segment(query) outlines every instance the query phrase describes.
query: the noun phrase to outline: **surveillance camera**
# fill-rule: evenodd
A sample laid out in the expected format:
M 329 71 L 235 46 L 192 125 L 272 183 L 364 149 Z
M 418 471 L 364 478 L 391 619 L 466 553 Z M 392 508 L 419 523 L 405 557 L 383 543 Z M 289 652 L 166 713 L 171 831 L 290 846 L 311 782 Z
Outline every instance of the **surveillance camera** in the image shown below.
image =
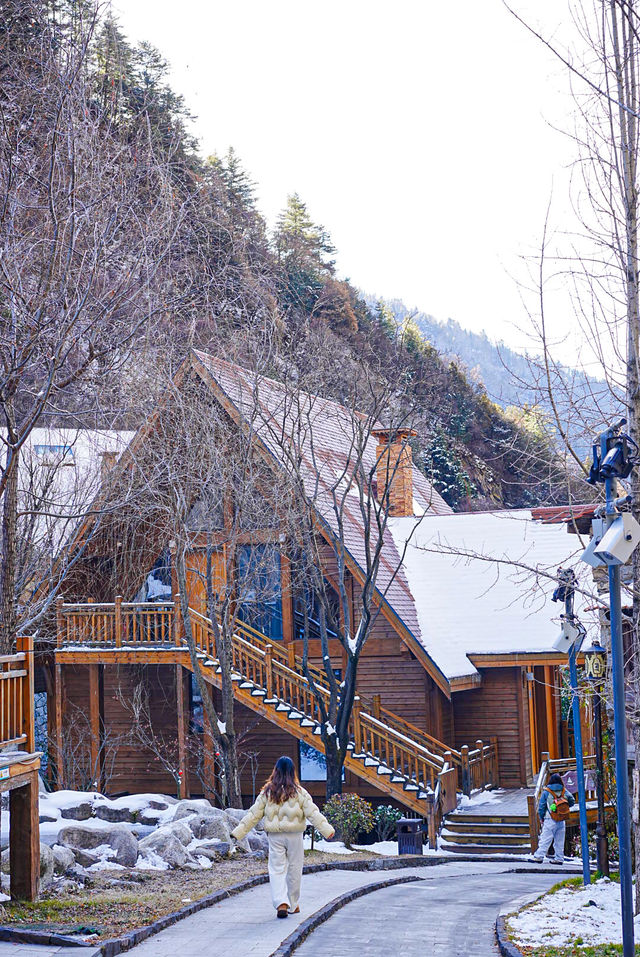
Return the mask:
M 576 651 L 578 651 L 586 633 L 583 625 L 576 620 L 571 620 L 562 615 L 562 627 L 561 631 L 552 646 L 555 650 L 564 654 L 568 654 L 572 647 L 576 645 Z
M 592 521 L 592 537 L 590 543 L 584 551 L 581 557 L 582 561 L 593 567 L 600 567 L 606 564 L 603 559 L 595 555 L 596 548 L 598 548 L 606 530 L 606 524 L 604 519 L 594 519 Z
M 606 565 L 621 565 L 627 562 L 640 541 L 640 526 L 630 513 L 623 513 L 612 522 L 594 551 L 594 556 L 602 560 Z

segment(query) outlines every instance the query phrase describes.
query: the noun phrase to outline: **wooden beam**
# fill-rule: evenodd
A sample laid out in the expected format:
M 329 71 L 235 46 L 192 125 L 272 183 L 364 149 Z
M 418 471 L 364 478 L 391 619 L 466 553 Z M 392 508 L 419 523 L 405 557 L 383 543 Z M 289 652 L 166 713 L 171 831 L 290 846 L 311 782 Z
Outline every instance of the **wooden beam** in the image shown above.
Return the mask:
M 9 850 L 10 856 L 10 892 L 12 900 L 25 900 L 32 901 L 37 898 L 39 885 L 40 851 L 39 818 L 38 804 L 39 798 L 38 773 L 34 771 L 29 776 L 28 784 L 11 789 L 9 798 L 10 816 Z
M 101 749 L 100 702 L 100 665 L 92 662 L 89 666 L 89 708 L 91 771 L 94 781 L 93 785 L 97 790 L 101 790 L 102 782 Z
M 189 793 L 187 760 L 186 759 L 185 716 L 185 691 L 184 672 L 181 665 L 177 665 L 175 670 L 177 710 L 178 764 L 181 782 L 180 787 L 180 799 L 187 797 Z
M 556 721 L 555 694 L 555 671 L 552 665 L 544 665 L 545 689 L 545 698 L 548 748 L 551 759 L 555 759 L 559 758 L 558 740 L 558 729 Z
M 529 723 L 530 739 L 532 770 L 533 775 L 536 775 L 539 769 L 537 734 L 535 700 L 533 682 L 528 679 L 529 672 L 526 673 Z

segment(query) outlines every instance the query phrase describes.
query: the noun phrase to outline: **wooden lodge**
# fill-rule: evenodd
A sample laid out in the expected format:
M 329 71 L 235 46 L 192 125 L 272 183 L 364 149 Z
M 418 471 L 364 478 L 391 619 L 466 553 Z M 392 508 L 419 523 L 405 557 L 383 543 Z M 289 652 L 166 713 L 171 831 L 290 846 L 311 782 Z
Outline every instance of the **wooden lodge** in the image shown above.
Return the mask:
M 559 666 L 564 660 L 551 649 L 557 629 L 548 603 L 551 582 L 531 601 L 526 573 L 496 575 L 482 549 L 554 568 L 567 559 L 567 538 L 562 529 L 533 523 L 530 512 L 455 515 L 409 458 L 399 466 L 390 501 L 393 511 L 385 541 L 384 563 L 374 600 L 380 610 L 358 666 L 358 697 L 351 724 L 353 746 L 345 764 L 345 787 L 376 801 L 390 801 L 428 817 L 435 800 L 445 812 L 455 790 L 494 785 L 517 787 L 532 783 L 544 752 L 556 760 L 562 756 Z M 52 765 L 58 786 L 100 786 L 110 793 L 176 791 L 176 779 L 154 749 L 130 738 L 134 689 L 143 685 L 152 726 L 175 756 L 181 795 L 216 794 L 216 755 L 201 720 L 201 708 L 184 639 L 170 525 L 145 510 L 142 485 L 105 519 L 97 518 L 101 504 L 114 500 L 125 484 L 131 493 L 136 463 L 182 389 L 195 385 L 236 430 L 246 427 L 246 398 L 258 388 L 244 369 L 194 351 L 177 376 L 175 390 L 136 435 L 107 477 L 95 509 L 67 546 L 74 559 L 57 604 L 55 651 L 44 643 L 38 648 L 42 687 L 47 689 Z M 319 799 L 325 794 L 316 707 L 302 673 L 299 605 L 293 593 L 291 558 L 276 519 L 271 527 L 246 530 L 241 548 L 269 550 L 276 588 L 262 609 L 239 625 L 233 645 L 234 693 L 241 736 L 243 800 L 249 803 L 279 755 L 288 753 L 297 764 L 303 784 Z M 224 529 L 219 524 L 195 536 L 188 559 L 189 615 L 203 670 L 214 699 L 219 693 L 219 678 L 201 573 L 213 540 L 216 577 L 227 588 L 238 573 L 238 558 L 222 545 Z M 315 409 L 312 426 L 316 453 L 330 464 L 340 452 L 346 410 L 324 399 Z M 349 534 L 349 579 L 355 589 L 362 578 L 361 529 L 354 509 Z M 259 379 L 259 413 L 268 424 L 279 416 L 279 384 Z M 276 469 L 277 457 L 255 415 L 251 427 Z M 338 672 L 344 665 L 340 644 L 332 644 L 332 664 Z M 389 438 L 380 431 L 371 437 L 372 457 Z M 322 533 L 330 541 L 332 529 L 324 523 Z M 323 573 L 331 579 L 330 558 Z

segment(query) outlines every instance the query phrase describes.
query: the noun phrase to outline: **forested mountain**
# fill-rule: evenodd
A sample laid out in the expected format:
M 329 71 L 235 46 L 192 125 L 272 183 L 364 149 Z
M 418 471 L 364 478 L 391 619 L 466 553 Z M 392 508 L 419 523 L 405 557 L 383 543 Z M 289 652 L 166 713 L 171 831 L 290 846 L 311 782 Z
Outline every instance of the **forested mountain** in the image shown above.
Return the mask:
M 538 420 L 519 409 L 506 412 L 457 363 L 441 357 L 438 350 L 455 351 L 426 321 L 399 328 L 404 306 L 369 302 L 336 272 L 329 232 L 311 220 L 302 197 L 292 194 L 272 231 L 257 210 L 252 179 L 235 153 L 204 158 L 188 131 L 188 106 L 171 89 L 163 55 L 147 44 L 131 45 L 112 17 L 96 18 L 84 0 L 13 0 L 0 11 L 1 141 L 3 284 L 1 291 L 4 379 L 0 384 L 0 411 L 16 437 L 36 421 L 134 427 L 146 415 L 191 346 L 246 363 L 256 363 L 272 377 L 295 373 L 305 388 L 344 401 L 356 380 L 398 383 L 397 395 L 419 407 L 420 420 L 414 458 L 454 508 L 528 505 L 566 497 L 566 477 Z M 482 374 L 490 394 L 501 394 L 484 368 Z M 466 349 L 465 365 L 475 366 Z

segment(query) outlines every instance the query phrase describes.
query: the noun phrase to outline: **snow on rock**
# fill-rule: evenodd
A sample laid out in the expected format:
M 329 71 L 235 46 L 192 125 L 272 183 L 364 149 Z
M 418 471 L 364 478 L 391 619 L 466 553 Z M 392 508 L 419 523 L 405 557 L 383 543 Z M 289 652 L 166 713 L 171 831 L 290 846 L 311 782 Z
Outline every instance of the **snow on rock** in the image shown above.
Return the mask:
M 532 947 L 563 947 L 571 944 L 577 938 L 581 938 L 584 946 L 622 942 L 620 902 L 620 885 L 603 878 L 586 887 L 565 887 L 543 897 L 507 920 L 508 927 L 517 945 Z M 635 919 L 636 937 L 640 932 L 640 915 Z
M 220 721 L 218 718 L 217 723 L 219 731 L 222 735 L 226 733 L 226 722 Z

